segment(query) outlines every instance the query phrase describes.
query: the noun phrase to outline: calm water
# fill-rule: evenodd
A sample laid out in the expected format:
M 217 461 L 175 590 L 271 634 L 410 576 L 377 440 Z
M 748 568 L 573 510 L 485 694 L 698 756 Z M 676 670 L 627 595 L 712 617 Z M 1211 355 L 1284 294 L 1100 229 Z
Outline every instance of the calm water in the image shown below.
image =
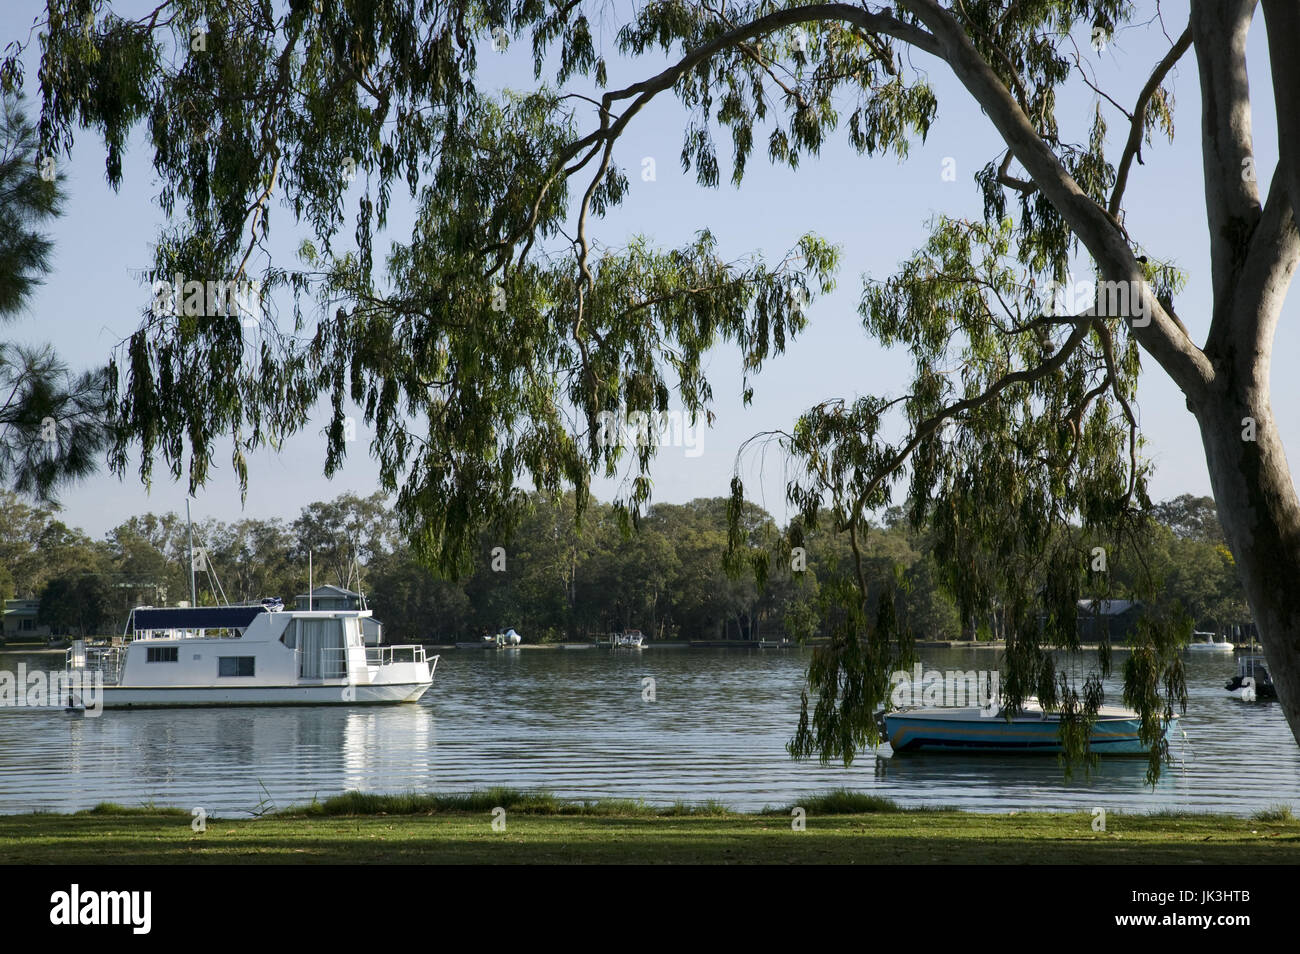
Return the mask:
M 954 805 L 980 812 L 1039 809 L 1137 811 L 1173 808 L 1245 815 L 1280 803 L 1300 807 L 1300 753 L 1276 704 L 1242 704 L 1224 695 L 1222 685 L 1236 670 L 1232 658 L 1189 658 L 1189 709 L 1173 744 L 1176 759 L 1154 791 L 1144 786 L 1142 760 L 1104 760 L 1098 774 L 1066 780 L 1053 757 L 895 757 L 867 752 L 850 768 L 793 762 L 783 750 L 796 721 L 806 654 L 792 651 L 650 649 L 640 652 L 585 651 L 445 652 L 432 689 L 418 705 L 383 708 L 286 708 L 125 711 L 78 719 L 57 711 L 0 709 L 0 813 L 79 810 L 103 801 L 196 807 L 227 817 L 297 803 L 351 789 L 380 792 L 462 791 L 496 785 L 546 789 L 560 796 L 641 798 L 654 803 L 716 799 L 743 810 L 793 803 L 804 793 L 845 786 L 887 796 L 907 805 Z M 927 666 L 940 669 L 993 669 L 997 652 L 936 649 L 922 654 Z M 62 655 L 3 656 L 0 670 L 61 666 Z M 655 679 L 655 702 L 642 701 L 642 678 Z

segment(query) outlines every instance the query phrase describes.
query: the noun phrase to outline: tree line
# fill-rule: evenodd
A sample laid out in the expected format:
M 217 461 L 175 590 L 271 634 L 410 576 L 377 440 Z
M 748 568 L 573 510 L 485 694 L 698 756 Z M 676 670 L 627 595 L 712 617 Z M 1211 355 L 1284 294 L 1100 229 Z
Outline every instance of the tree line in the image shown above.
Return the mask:
M 457 641 L 514 627 L 530 642 L 584 639 L 633 628 L 657 639 L 754 639 L 819 635 L 833 606 L 832 591 L 857 572 L 850 541 L 844 534 L 809 532 L 792 552 L 771 549 L 785 532 L 771 515 L 756 505 L 744 504 L 742 554 L 770 556 L 766 574 L 728 572 L 728 498 L 702 498 L 683 504 L 656 504 L 630 532 L 614 506 L 593 501 L 577 521 L 573 496 L 533 498 L 528 514 L 510 538 L 481 537 L 474 569 L 456 580 L 428 570 L 405 543 L 386 494 L 347 495 L 306 505 L 295 519 L 200 520 L 194 524 L 194 545 L 203 553 L 194 576 L 199 604 L 248 602 L 278 596 L 288 604 L 307 589 L 309 552 L 317 586 L 327 583 L 362 592 L 385 627 L 386 640 Z M 0 491 L 0 595 L 40 600 L 39 623 L 62 635 L 120 633 L 132 606 L 168 605 L 190 599 L 189 540 L 185 517 L 174 513 L 134 515 L 97 540 L 59 520 L 57 509 Z M 1160 581 L 1161 612 L 1179 608 L 1199 630 L 1222 632 L 1251 620 L 1240 582 L 1211 499 L 1186 495 L 1154 506 L 1155 529 L 1140 556 Z M 899 508 L 890 508 L 858 543 L 866 578 L 889 583 L 914 637 L 925 639 L 997 638 L 1003 634 L 998 614 L 964 619 L 938 567 L 931 531 L 913 529 Z M 1108 595 L 1119 599 L 1133 594 L 1133 568 L 1110 565 Z

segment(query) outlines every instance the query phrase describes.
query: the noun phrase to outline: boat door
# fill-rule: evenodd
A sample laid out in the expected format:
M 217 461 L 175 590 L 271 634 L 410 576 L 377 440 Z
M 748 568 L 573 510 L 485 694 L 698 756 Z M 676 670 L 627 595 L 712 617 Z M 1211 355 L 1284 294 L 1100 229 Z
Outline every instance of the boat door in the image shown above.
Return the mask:
M 313 619 L 295 618 L 290 625 L 296 628 L 295 638 L 300 660 L 300 677 L 304 679 L 331 679 L 345 676 L 347 669 L 346 651 L 343 620 L 335 618 Z

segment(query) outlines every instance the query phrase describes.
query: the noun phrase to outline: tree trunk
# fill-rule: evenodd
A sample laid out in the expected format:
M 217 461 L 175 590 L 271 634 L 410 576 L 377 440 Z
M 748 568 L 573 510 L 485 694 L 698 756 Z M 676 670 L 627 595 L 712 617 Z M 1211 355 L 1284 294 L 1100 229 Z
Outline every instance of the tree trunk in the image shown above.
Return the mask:
M 1279 440 L 1267 396 L 1267 373 L 1262 382 L 1240 390 L 1246 394 L 1216 394 L 1192 408 L 1200 426 L 1218 513 L 1244 585 L 1268 667 L 1278 691 L 1279 702 L 1294 736 L 1300 740 L 1300 505 L 1282 444 Z M 1247 417 L 1255 420 L 1254 441 L 1249 439 Z

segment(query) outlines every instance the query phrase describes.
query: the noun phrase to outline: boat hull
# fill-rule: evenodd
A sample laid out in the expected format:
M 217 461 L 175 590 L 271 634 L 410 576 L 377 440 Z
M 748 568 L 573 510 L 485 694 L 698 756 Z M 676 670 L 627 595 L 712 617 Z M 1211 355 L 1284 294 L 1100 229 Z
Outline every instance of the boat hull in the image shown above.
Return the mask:
M 391 705 L 416 702 L 433 685 L 430 681 L 421 683 L 400 683 L 361 685 L 245 686 L 236 687 L 103 687 L 101 698 L 104 709 L 255 706 L 368 705 Z M 74 699 L 75 706 L 81 706 L 82 699 Z
M 1059 736 L 1059 720 L 1047 718 L 1014 719 L 1009 721 L 1001 717 L 982 718 L 930 717 L 913 713 L 889 713 L 884 716 L 887 737 L 895 753 L 921 752 L 1043 754 L 1058 754 L 1062 752 Z M 1108 718 L 1095 723 L 1090 739 L 1090 750 L 1099 755 L 1148 755 L 1139 737 L 1140 719 Z

